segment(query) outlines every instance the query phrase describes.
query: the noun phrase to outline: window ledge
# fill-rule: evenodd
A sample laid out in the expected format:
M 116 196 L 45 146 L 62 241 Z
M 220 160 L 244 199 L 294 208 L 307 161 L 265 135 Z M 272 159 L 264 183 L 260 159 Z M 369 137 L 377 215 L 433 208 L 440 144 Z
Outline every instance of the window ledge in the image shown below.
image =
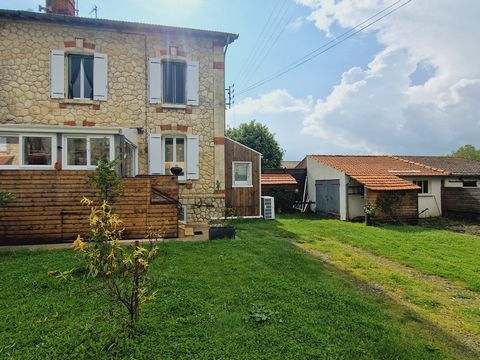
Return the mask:
M 254 186 L 251 184 L 249 185 L 232 185 L 233 188 L 251 188 Z
M 187 107 L 187 105 L 185 104 L 162 104 L 158 107 L 168 109 L 186 109 Z
M 87 105 L 100 105 L 100 101 L 96 100 L 84 99 L 65 99 L 64 98 L 63 103 L 68 104 Z

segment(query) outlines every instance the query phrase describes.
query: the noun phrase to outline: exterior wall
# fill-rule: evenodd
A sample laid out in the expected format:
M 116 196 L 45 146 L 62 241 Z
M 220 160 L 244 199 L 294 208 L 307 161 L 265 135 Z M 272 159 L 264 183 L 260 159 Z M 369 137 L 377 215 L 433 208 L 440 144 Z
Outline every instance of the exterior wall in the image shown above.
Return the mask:
M 308 157 L 306 158 L 307 166 L 308 192 L 310 201 L 315 201 L 316 193 L 315 180 L 340 180 L 340 220 L 347 220 L 347 197 L 346 193 L 347 181 L 347 176 L 343 173 Z M 311 204 L 311 210 L 315 212 L 315 204 Z
M 138 149 L 139 174 L 148 173 L 148 154 L 147 141 L 149 133 L 176 134 L 191 134 L 200 136 L 200 173 L 199 180 L 188 181 L 180 184 L 180 199 L 187 207 L 187 218 L 189 222 L 204 222 L 217 213 L 217 209 L 224 205 L 224 193 L 215 191 L 215 183 L 220 180 L 220 190 L 224 190 L 224 144 L 215 140 L 224 136 L 224 62 L 223 47 L 212 38 L 189 35 L 185 36 L 153 33 L 147 34 L 82 28 L 36 22 L 17 22 L 0 20 L 0 75 L 0 124 L 40 124 L 86 126 L 137 128 L 146 129 L 139 139 Z M 108 101 L 80 101 L 50 98 L 50 60 L 49 53 L 52 49 L 81 51 L 85 53 L 100 52 L 108 55 Z M 157 104 L 149 104 L 147 85 L 147 61 L 148 57 L 165 57 L 200 61 L 199 106 L 188 106 L 176 108 L 167 108 Z M 76 38 L 83 39 L 83 48 L 72 48 Z M 171 47 L 177 47 L 176 57 L 169 52 Z
M 233 209 L 238 216 L 260 216 L 260 198 L 261 194 L 260 175 L 261 155 L 258 153 L 246 147 L 225 137 L 225 206 Z M 252 163 L 252 186 L 248 187 L 233 187 L 233 176 L 232 161 L 248 161 Z
M 420 180 L 429 180 L 429 194 L 418 194 L 418 207 L 419 213 L 421 218 L 437 217 L 442 215 L 442 180 L 439 176 L 438 178 L 404 178 L 409 181 Z
M 442 188 L 442 208 L 444 215 L 455 217 L 479 219 L 480 217 L 480 188 L 474 188 L 448 187 L 446 186 Z
M 80 200 L 85 196 L 98 203 L 98 191 L 86 184 L 86 178 L 92 171 L 68 170 L 59 171 L 39 170 L 0 170 L 1 188 L 14 194 L 16 198 L 3 208 L 0 220 L 0 245 L 15 244 L 27 244 L 47 242 L 70 242 L 79 234 L 86 236 L 89 228 L 88 219 L 90 209 L 81 205 Z M 175 204 L 155 195 L 153 190 L 157 188 L 173 199 L 178 199 L 178 186 L 174 176 L 155 176 L 123 179 L 123 191 L 114 205 L 115 211 L 122 221 L 125 229 L 122 234 L 123 238 L 144 238 L 149 231 L 158 231 L 165 237 L 177 237 L 178 233 L 177 209 Z
M 451 188 L 452 187 L 459 188 L 463 188 L 462 179 L 464 180 L 471 181 L 477 181 L 477 189 L 479 186 L 480 182 L 480 178 L 478 177 L 467 177 L 460 179 L 462 178 L 456 177 L 451 177 L 453 178 L 448 178 L 444 179 L 443 186 Z
M 417 190 L 409 190 L 407 191 L 400 191 L 403 195 L 397 208 L 396 213 L 396 217 L 401 221 L 414 224 L 418 223 L 418 201 Z M 367 202 L 371 202 L 374 203 L 378 197 L 382 192 L 380 191 L 373 191 L 366 189 L 366 196 Z M 388 222 L 393 220 L 386 214 L 382 214 L 382 213 L 378 215 L 379 221 L 384 222 Z

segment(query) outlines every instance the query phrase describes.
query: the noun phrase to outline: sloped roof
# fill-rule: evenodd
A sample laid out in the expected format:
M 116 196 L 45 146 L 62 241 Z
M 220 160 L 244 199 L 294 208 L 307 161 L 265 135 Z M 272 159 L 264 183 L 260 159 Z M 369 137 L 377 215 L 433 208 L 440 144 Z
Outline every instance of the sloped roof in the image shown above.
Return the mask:
M 281 161 L 281 167 L 287 169 L 292 169 L 296 167 L 300 162 L 301 161 Z
M 261 176 L 261 184 L 264 185 L 297 185 L 297 181 L 296 180 L 292 175 L 288 174 L 276 174 L 262 173 Z
M 397 156 L 398 158 L 418 164 L 426 165 L 433 168 L 440 169 L 448 172 L 452 175 L 459 176 L 480 176 L 480 161 L 474 160 L 467 160 L 462 158 L 447 156 Z
M 225 45 L 230 44 L 238 38 L 238 34 L 207 30 L 195 29 L 144 23 L 94 18 L 88 18 L 84 17 L 45 13 L 41 13 L 29 11 L 13 10 L 0 9 L 0 18 L 5 18 L 28 21 L 36 21 L 50 23 L 55 23 L 76 26 L 89 27 L 99 29 L 113 29 L 134 31 L 150 33 L 151 32 L 159 32 L 178 33 L 196 35 L 207 36 L 223 40 Z
M 386 190 L 415 190 L 420 188 L 411 182 L 402 178 L 406 176 L 421 177 L 427 177 L 444 176 L 449 173 L 429 167 L 403 160 L 390 156 L 355 156 L 309 155 L 308 157 L 340 171 L 346 174 L 360 183 L 366 186 L 368 189 L 381 191 Z

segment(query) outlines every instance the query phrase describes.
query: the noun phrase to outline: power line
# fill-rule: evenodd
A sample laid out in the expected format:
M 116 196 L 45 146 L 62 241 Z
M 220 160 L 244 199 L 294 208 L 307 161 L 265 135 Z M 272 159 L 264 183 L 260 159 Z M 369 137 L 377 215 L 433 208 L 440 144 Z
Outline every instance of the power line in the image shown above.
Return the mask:
M 399 0 L 354 27 L 340 36 L 330 41 L 325 44 L 293 62 L 267 77 L 253 84 L 238 92 L 237 96 L 246 93 L 291 71 L 340 44 L 369 27 L 380 21 L 394 12 L 410 3 L 413 0 L 409 0 L 389 11 L 380 17 L 364 26 L 361 26 L 366 23 L 395 6 L 404 0 Z M 358 28 L 355 32 L 354 30 Z
M 258 49 L 254 50 L 253 56 L 250 62 L 246 67 L 242 75 L 238 80 L 238 84 L 242 84 L 247 81 L 246 77 L 250 78 L 249 73 L 250 74 L 252 69 L 255 67 L 257 62 L 261 59 L 265 49 L 268 45 L 271 38 L 277 33 L 289 7 L 287 3 L 288 0 L 284 0 L 281 5 L 278 9 L 277 14 L 271 18 L 273 19 L 268 30 L 263 37 L 259 43 Z
M 273 18 L 273 14 L 277 12 L 277 6 L 281 3 L 275 0 L 274 2 L 275 4 L 260 34 L 255 45 L 252 49 L 238 74 L 238 78 L 239 78 L 244 75 L 247 66 L 249 66 L 255 53 L 260 47 L 263 42 L 263 36 L 265 33 L 270 24 L 271 19 Z
M 287 19 L 287 20 L 283 25 L 282 29 L 278 32 L 277 36 L 270 42 L 270 46 L 267 50 L 265 54 L 260 58 L 258 64 L 252 70 L 250 76 L 248 76 L 245 80 L 246 84 L 253 77 L 264 62 L 284 32 L 290 22 L 293 18 L 295 14 L 294 10 L 296 5 L 292 2 L 290 10 L 290 15 Z M 272 38 L 273 34 L 272 35 L 269 39 L 269 40 Z

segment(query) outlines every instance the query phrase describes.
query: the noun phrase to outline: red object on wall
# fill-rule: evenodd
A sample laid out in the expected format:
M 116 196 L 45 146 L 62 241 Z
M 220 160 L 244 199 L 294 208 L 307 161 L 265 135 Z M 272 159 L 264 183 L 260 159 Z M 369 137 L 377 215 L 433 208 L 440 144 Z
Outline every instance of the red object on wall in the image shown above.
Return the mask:
M 56 14 L 66 15 L 70 16 L 74 16 L 76 15 L 75 6 L 75 0 L 46 0 L 46 11 L 47 13 Z

